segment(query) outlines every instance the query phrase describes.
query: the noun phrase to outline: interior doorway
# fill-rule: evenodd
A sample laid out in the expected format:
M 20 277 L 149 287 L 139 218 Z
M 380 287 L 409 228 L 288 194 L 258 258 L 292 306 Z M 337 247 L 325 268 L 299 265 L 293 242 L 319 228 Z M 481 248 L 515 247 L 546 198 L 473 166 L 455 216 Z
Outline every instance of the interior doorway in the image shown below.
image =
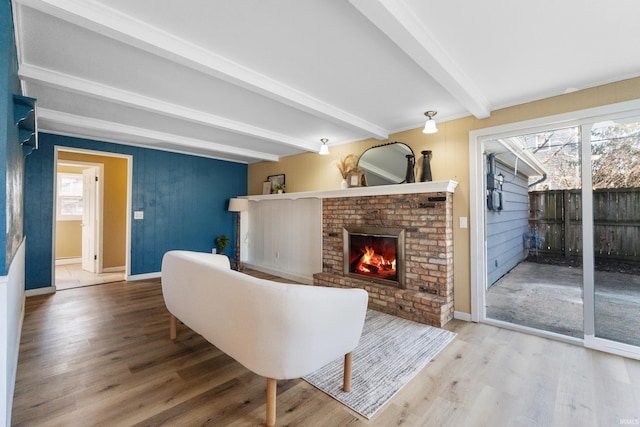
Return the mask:
M 54 266 L 53 279 L 57 290 L 67 289 L 116 281 L 125 280 L 128 274 L 129 223 L 130 165 L 131 160 L 128 156 L 116 155 L 111 153 L 56 147 L 55 153 L 54 218 L 53 236 L 54 246 Z

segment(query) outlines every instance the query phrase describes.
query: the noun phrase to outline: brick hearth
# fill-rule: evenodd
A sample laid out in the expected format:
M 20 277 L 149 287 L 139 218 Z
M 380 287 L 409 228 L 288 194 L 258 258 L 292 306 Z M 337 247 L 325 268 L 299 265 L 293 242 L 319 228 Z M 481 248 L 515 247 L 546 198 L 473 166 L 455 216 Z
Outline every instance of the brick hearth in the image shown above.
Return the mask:
M 314 285 L 364 288 L 369 294 L 369 308 L 419 322 L 435 326 L 442 326 L 453 318 L 453 238 L 452 193 L 446 192 L 385 195 L 327 198 L 323 200 L 322 216 L 323 228 L 322 240 L 323 248 L 323 264 L 322 273 L 314 274 Z M 343 228 L 352 226 L 395 227 L 405 229 L 405 285 L 402 290 L 344 274 Z

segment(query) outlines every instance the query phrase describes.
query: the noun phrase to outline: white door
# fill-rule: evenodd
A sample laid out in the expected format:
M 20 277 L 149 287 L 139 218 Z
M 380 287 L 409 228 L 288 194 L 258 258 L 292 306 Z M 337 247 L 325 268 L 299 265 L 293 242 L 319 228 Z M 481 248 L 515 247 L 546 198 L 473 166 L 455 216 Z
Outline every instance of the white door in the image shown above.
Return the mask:
M 97 168 L 94 167 L 83 170 L 83 209 L 82 232 L 82 269 L 96 274 L 97 256 L 97 240 L 96 236 L 97 224 L 97 193 L 96 189 L 97 181 Z

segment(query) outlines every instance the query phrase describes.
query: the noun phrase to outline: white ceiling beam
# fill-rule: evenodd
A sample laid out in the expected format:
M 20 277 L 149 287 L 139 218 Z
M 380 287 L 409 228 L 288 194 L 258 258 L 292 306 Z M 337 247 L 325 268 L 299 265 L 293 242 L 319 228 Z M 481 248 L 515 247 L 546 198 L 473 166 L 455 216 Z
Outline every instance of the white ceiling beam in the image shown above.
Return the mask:
M 80 0 L 17 0 L 16 2 L 75 24 L 87 29 L 220 79 L 290 106 L 297 109 L 340 125 L 379 139 L 387 139 L 390 131 L 348 112 L 231 60 L 148 24 L 121 13 L 100 3 Z
M 109 133 L 113 135 L 119 135 L 128 136 L 145 139 L 149 141 L 166 142 L 189 148 L 195 148 L 215 153 L 229 154 L 234 156 L 269 161 L 278 161 L 279 157 L 272 154 L 243 149 L 199 139 L 190 138 L 144 128 L 136 127 L 119 123 L 86 117 L 43 108 L 38 108 L 38 121 L 42 120 L 66 126 Z M 46 131 L 46 127 L 38 130 Z M 121 141 L 127 143 L 130 141 Z
M 178 119 L 213 127 L 219 129 L 256 138 L 279 143 L 310 151 L 317 151 L 317 143 L 290 137 L 290 136 L 219 116 L 207 113 L 121 89 L 51 70 L 27 64 L 21 64 L 19 68 L 19 77 L 24 80 L 67 91 L 127 106 Z
M 422 21 L 408 5 L 402 0 L 348 0 L 356 8 L 395 43 L 425 71 L 450 93 L 472 114 L 480 119 L 489 117 L 491 111 L 489 102 L 472 80 L 457 64 L 424 25 Z

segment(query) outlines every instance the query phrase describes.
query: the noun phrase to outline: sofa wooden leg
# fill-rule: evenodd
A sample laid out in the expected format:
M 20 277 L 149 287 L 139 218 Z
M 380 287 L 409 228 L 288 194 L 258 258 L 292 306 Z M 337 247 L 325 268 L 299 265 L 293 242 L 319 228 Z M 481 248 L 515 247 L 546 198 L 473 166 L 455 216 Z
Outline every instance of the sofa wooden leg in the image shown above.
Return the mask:
M 277 379 L 267 378 L 267 389 L 266 406 L 266 426 L 270 427 L 274 426 L 276 421 L 276 401 Z
M 176 317 L 172 314 L 170 314 L 170 338 L 171 340 L 175 340 L 177 336 L 177 321 Z
M 344 363 L 344 373 L 343 390 L 346 392 L 350 392 L 351 387 L 352 367 L 352 352 L 345 354 Z

